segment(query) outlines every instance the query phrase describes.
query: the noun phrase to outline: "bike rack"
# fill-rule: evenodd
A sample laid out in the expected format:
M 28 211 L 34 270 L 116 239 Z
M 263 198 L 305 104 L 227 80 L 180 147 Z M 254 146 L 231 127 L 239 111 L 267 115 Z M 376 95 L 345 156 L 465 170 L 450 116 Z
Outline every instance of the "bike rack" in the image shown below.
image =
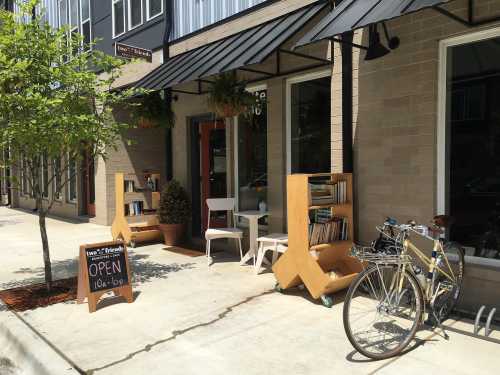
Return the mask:
M 474 335 L 479 335 L 481 319 L 484 311 L 485 311 L 486 307 L 485 305 L 482 305 L 478 311 L 475 318 L 474 331 Z M 485 333 L 483 334 L 487 337 L 490 335 L 491 331 L 491 323 L 493 319 L 496 312 L 496 308 L 492 308 L 488 314 L 484 328 L 485 328 Z

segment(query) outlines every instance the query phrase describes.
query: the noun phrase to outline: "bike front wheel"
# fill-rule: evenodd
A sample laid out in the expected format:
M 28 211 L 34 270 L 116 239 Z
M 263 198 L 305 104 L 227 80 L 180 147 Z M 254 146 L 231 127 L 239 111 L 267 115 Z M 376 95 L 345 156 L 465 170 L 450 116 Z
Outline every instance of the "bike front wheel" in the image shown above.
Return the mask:
M 402 266 L 382 265 L 373 265 L 358 275 L 349 288 L 344 305 L 343 314 L 344 329 L 349 340 L 355 349 L 366 357 L 378 360 L 385 359 L 397 355 L 408 346 L 415 335 L 422 319 L 424 302 L 420 285 L 413 273 L 403 271 Z

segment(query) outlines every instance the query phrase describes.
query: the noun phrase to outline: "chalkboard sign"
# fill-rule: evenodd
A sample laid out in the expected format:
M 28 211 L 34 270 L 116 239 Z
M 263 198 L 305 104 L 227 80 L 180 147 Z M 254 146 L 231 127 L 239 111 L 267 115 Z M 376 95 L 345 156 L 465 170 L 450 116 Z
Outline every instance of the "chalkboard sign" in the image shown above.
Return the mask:
M 130 283 L 130 272 L 127 251 L 125 244 L 119 241 L 105 243 L 85 245 L 80 247 L 80 263 L 78 281 L 78 291 L 77 302 L 82 303 L 87 296 L 90 312 L 96 311 L 97 302 L 103 294 L 109 291 L 113 291 L 115 295 L 120 295 L 126 298 L 128 302 L 132 302 L 132 291 Z
M 88 275 L 89 279 L 90 291 L 95 292 L 128 285 L 129 281 L 128 279 L 127 266 L 125 255 L 125 249 L 123 244 L 117 244 L 108 246 L 91 248 L 86 248 L 85 251 Z

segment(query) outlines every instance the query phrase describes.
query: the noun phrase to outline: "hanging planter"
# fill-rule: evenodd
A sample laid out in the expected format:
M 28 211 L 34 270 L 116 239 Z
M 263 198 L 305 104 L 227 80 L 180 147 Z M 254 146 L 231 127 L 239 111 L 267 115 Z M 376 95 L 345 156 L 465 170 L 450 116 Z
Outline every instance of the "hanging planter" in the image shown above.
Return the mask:
M 167 105 L 163 92 L 153 92 L 147 94 L 133 102 L 133 115 L 134 121 L 139 128 L 172 128 L 175 124 L 175 115 L 171 108 L 171 106 Z
M 245 89 L 245 84 L 237 79 L 235 72 L 230 72 L 228 73 L 224 73 L 218 76 L 213 83 L 208 93 L 208 103 L 211 110 L 219 117 L 225 118 L 237 116 L 243 114 L 248 113 L 256 101 L 255 96 L 253 95 Z

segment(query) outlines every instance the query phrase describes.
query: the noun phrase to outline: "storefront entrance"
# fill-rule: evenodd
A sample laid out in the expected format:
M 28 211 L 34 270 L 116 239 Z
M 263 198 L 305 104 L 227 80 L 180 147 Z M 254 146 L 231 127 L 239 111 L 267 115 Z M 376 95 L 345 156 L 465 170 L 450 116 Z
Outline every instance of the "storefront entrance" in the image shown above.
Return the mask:
M 207 226 L 208 222 L 208 208 L 206 204 L 206 199 L 211 198 L 216 198 L 227 197 L 227 171 L 226 138 L 226 129 L 224 121 L 220 120 L 214 120 L 212 116 L 200 116 L 191 119 L 190 130 L 190 143 L 191 147 L 190 158 L 191 182 L 192 217 L 192 237 L 201 237 Z M 212 213 L 211 220 L 211 227 L 223 226 L 227 226 L 227 216 L 223 213 Z
M 227 170 L 226 147 L 226 130 L 224 121 L 219 121 L 200 122 L 201 142 L 201 166 L 202 188 L 202 225 L 203 231 L 206 230 L 208 222 L 208 207 L 206 204 L 206 199 L 213 198 L 223 198 L 227 197 Z M 211 215 L 210 223 L 211 227 L 223 227 L 227 226 L 227 217 L 226 213 L 220 212 L 216 212 Z
M 95 217 L 95 178 L 94 161 L 87 154 L 83 161 L 83 191 L 84 209 L 84 213 L 90 217 Z
M 446 47 L 446 173 L 447 185 L 446 200 L 448 211 L 456 220 L 450 232 L 450 238 L 465 245 L 467 255 L 500 260 L 500 95 L 500 36 L 496 36 Z

